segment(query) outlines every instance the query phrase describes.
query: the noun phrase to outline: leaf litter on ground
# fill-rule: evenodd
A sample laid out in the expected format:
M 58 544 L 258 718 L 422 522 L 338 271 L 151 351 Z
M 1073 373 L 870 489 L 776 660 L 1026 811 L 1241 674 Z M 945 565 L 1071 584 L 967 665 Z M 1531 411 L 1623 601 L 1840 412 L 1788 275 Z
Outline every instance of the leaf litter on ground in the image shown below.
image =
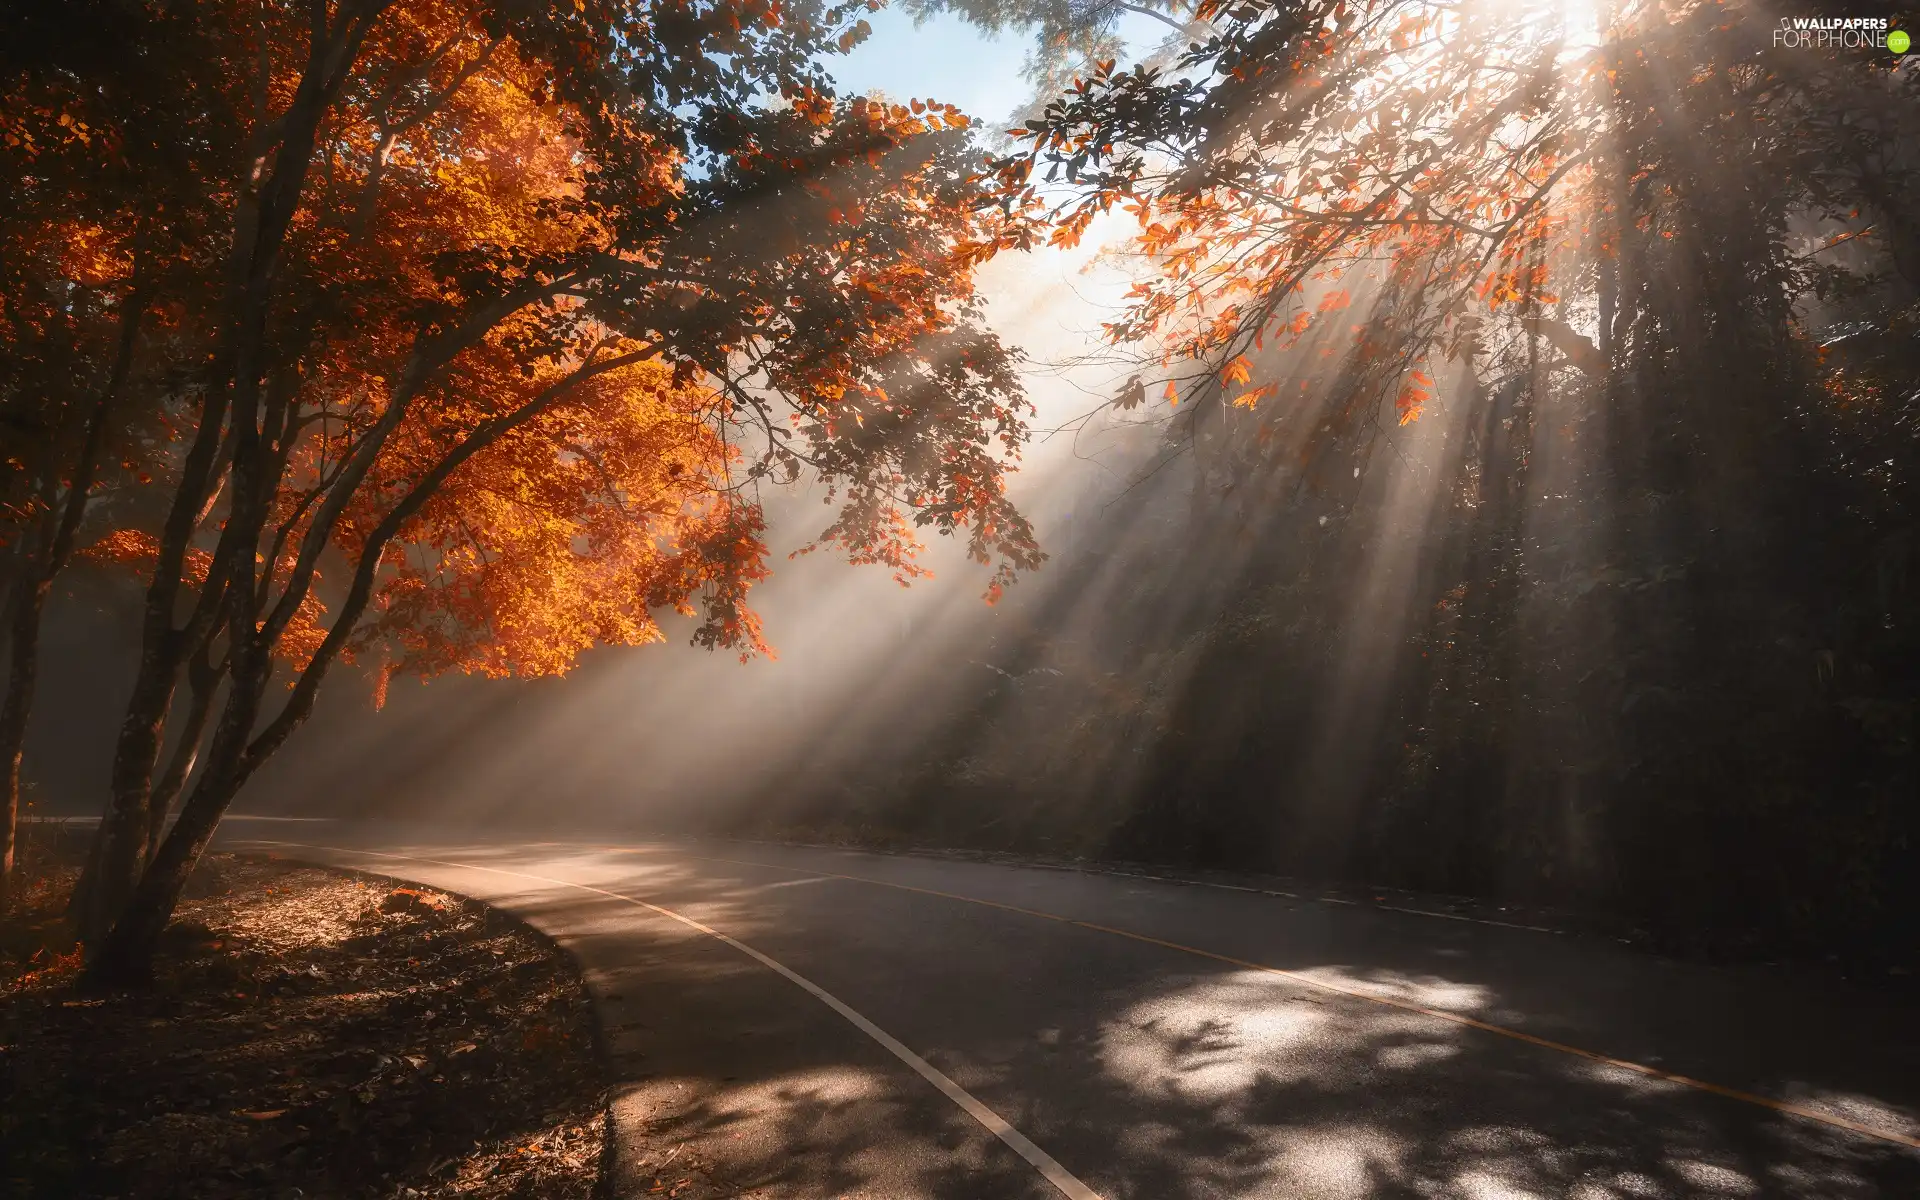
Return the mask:
M 0 1073 L 10 1097 L 0 1120 L 0 1195 L 155 1199 L 319 1196 L 586 1199 L 598 1183 L 604 1150 L 606 1085 L 589 1003 L 572 962 L 529 928 L 482 905 L 427 888 L 269 859 L 212 854 L 197 872 L 172 924 L 151 991 L 92 997 L 74 991 L 80 958 L 59 943 L 57 913 L 72 880 L 41 890 L 0 948 Z

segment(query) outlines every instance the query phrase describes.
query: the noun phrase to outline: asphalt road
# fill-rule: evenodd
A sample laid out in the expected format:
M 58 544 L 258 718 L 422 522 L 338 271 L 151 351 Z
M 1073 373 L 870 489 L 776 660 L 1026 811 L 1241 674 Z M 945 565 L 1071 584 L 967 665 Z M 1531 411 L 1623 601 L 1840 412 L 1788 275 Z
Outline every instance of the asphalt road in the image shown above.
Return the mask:
M 407 878 L 489 900 L 545 930 L 586 965 L 615 1069 L 618 1196 L 951 1198 L 1456 1197 L 1466 1200 L 1633 1197 L 1920 1197 L 1920 1025 L 1910 1004 L 1785 972 L 1671 963 L 1608 941 L 1265 892 L 1042 868 L 736 843 L 530 844 L 413 838 L 332 824 L 245 825 L 228 842 Z

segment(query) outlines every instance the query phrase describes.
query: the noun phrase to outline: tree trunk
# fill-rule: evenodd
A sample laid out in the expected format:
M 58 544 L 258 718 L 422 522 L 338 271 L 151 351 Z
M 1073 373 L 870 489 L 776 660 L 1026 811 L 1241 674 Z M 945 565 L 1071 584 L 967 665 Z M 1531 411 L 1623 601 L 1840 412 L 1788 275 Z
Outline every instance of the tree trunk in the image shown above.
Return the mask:
M 84 980 L 89 987 L 136 987 L 151 981 L 154 955 L 189 875 L 211 839 L 222 816 L 257 762 L 246 753 L 271 668 L 263 656 L 242 655 L 231 677 L 225 704 L 209 750 L 207 769 L 185 803 L 178 818 L 119 909 L 111 930 L 91 944 Z
M 10 907 L 13 895 L 23 747 L 37 679 L 40 622 L 50 582 L 21 580 L 12 591 L 8 623 L 10 650 L 6 695 L 0 706 L 0 809 L 4 827 L 0 829 L 0 914 Z
M 139 987 L 151 981 L 153 961 L 163 932 L 171 918 L 187 880 L 243 781 L 236 768 L 204 776 L 181 810 L 180 816 L 145 870 L 110 932 L 96 943 L 99 949 L 90 956 L 83 980 L 92 988 Z
M 94 846 L 74 894 L 71 910 L 80 940 L 92 943 L 103 936 L 136 884 L 149 826 L 148 802 L 153 771 L 160 751 L 162 726 L 177 682 L 164 647 L 144 645 L 138 677 L 117 741 L 112 769 L 110 802 L 95 835 Z
M 212 668 L 196 664 L 192 669 L 192 697 L 188 716 L 166 770 L 154 787 L 148 805 L 148 832 L 142 864 L 151 863 L 157 855 L 173 801 L 178 797 L 193 769 L 212 709 L 219 676 Z
M 243 197 L 238 209 L 224 305 L 226 325 L 209 371 L 210 391 L 167 520 L 144 609 L 138 674 L 116 745 L 109 803 L 72 905 L 82 940 L 92 943 L 104 936 L 139 885 L 140 864 L 151 832 L 154 774 L 163 745 L 163 725 L 187 657 L 213 629 L 228 581 L 222 565 L 245 561 L 240 611 L 251 617 L 251 567 L 265 501 L 243 485 L 242 468 L 252 466 L 264 345 L 278 257 L 310 172 L 317 131 L 333 100 L 345 86 L 362 44 L 391 0 L 372 0 L 363 6 L 341 6 L 333 25 L 318 28 L 293 98 L 276 126 L 279 142 L 258 192 Z M 233 467 L 234 508 L 215 554 L 216 563 L 184 628 L 175 627 L 185 556 L 203 508 L 219 480 L 222 459 Z M 244 755 L 245 731 L 232 757 L 236 774 Z M 229 451 L 224 427 L 230 412 L 235 436 Z M 211 771 L 196 795 L 214 782 Z
M 11 647 L 8 689 L 0 717 L 0 780 L 4 851 L 0 871 L 0 912 L 10 903 L 17 827 L 20 761 L 37 678 L 40 624 L 51 582 L 70 560 L 103 452 L 109 420 L 130 373 L 148 293 L 143 284 L 137 283 L 122 300 L 115 356 L 106 382 L 88 414 L 64 500 L 49 509 L 38 561 L 32 553 L 21 553 L 19 574 L 13 583 L 9 634 Z

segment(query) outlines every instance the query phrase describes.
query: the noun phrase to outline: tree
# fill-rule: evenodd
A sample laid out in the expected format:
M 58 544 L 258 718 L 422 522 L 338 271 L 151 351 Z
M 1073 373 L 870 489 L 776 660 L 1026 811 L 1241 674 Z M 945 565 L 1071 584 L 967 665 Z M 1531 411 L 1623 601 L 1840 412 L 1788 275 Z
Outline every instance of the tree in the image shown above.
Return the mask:
M 1008 240 L 984 215 L 967 119 L 953 109 L 837 100 L 813 56 L 857 30 L 848 7 L 589 2 L 570 11 L 512 4 L 342 1 L 331 6 L 232 6 L 146 17 L 125 33 L 193 39 L 200 56 L 151 86 L 192 92 L 218 116 L 199 187 L 232 239 L 198 263 L 208 293 L 200 367 L 171 381 L 163 403 L 186 415 L 163 524 L 123 552 L 150 565 L 138 673 L 115 753 L 112 796 L 82 895 L 95 982 L 139 980 L 191 866 L 244 781 L 303 723 L 330 668 L 353 655 L 377 658 L 386 670 L 561 671 L 585 645 L 657 638 L 653 609 L 699 606 L 698 641 L 751 653 L 760 639 L 744 593 L 763 571 L 752 483 L 810 472 L 827 481 L 841 507 L 821 540 L 910 575 L 916 524 L 965 538 L 977 559 L 1001 562 L 992 590 L 1040 560 L 1029 527 L 1004 497 L 1004 477 L 1026 434 L 1012 355 L 980 326 L 971 271 Z M 143 864 L 171 770 L 155 775 L 169 719 L 210 726 L 173 829 Z M 82 26 L 42 15 L 42 47 L 72 50 Z M 183 714 L 174 701 L 183 674 L 195 685 Z M 77 13 L 89 33 L 118 26 Z
M 53 582 L 72 557 L 100 484 L 131 485 L 145 477 L 162 436 L 153 407 L 127 403 L 149 374 L 167 367 L 170 313 L 153 311 L 156 284 L 178 266 L 180 221 L 155 218 L 178 200 L 177 177 L 133 129 L 158 113 L 116 110 L 114 94 L 128 74 L 96 63 L 103 86 L 88 88 L 75 76 L 27 59 L 13 63 L 9 44 L 0 109 L 0 158 L 6 165 L 0 239 L 0 418 L 4 420 L 4 461 L 0 463 L 0 541 L 6 546 L 4 616 L 9 672 L 0 721 L 0 905 L 9 891 L 19 795 L 21 753 L 38 675 L 40 624 Z
M 1066 90 L 1077 76 L 1093 72 L 1098 63 L 1120 56 L 1128 46 L 1121 26 L 1129 17 L 1150 19 L 1161 36 L 1161 45 L 1150 55 L 1150 61 L 1164 60 L 1196 40 L 1204 40 L 1211 34 L 1211 22 L 1186 0 L 905 0 L 903 8 L 921 22 L 941 12 L 951 12 L 991 35 L 1014 30 L 1031 37 L 1024 73 L 1033 91 L 1013 116 L 1018 119 L 1038 117 L 1048 102 Z
M 1915 290 L 1913 156 L 1896 131 L 1914 119 L 1920 75 L 1885 52 L 1776 47 L 1777 14 L 1746 5 L 1452 6 L 1389 2 L 1211 5 L 1214 34 L 1165 67 L 1100 65 L 1021 130 L 998 166 L 1008 207 L 1045 213 L 1066 242 L 1108 211 L 1138 220 L 1139 288 L 1108 332 L 1138 358 L 1118 406 L 1165 394 L 1170 450 L 1194 451 L 1198 524 L 1220 527 L 1253 507 L 1262 585 L 1285 590 L 1274 626 L 1324 631 L 1210 663 L 1178 705 L 1181 726 L 1217 730 L 1218 777 L 1192 746 L 1166 748 L 1153 838 L 1198 810 L 1239 844 L 1285 843 L 1288 865 L 1479 890 L 1519 880 L 1561 898 L 1601 895 L 1653 917 L 1842 931 L 1889 926 L 1903 894 L 1895 847 L 1912 844 L 1913 628 L 1899 613 L 1910 524 L 1910 345 Z M 1262 673 L 1312 696 L 1353 685 L 1356 669 L 1319 648 L 1344 643 L 1379 648 L 1363 698 L 1377 722 L 1296 734 L 1252 704 Z M 1389 554 L 1410 581 L 1405 609 L 1360 629 L 1353 599 L 1368 564 Z M 1325 792 L 1345 824 L 1338 848 L 1299 836 L 1300 805 Z M 1386 481 L 1421 474 L 1431 485 L 1417 511 L 1389 512 Z M 1564 846 L 1572 811 L 1582 824 L 1585 860 Z M 1820 881 L 1792 896 L 1779 880 Z
M 1435 6 L 1416 1 L 1205 5 L 1200 16 L 1221 19 L 1216 36 L 1164 69 L 1103 65 L 1014 135 L 1029 147 L 998 162 L 1007 204 L 1050 208 L 1059 240 L 1076 240 L 1095 216 L 1119 205 L 1140 222 L 1140 249 L 1157 267 L 1110 330 L 1117 340 L 1166 346 L 1166 361 L 1205 361 L 1223 389 L 1251 390 L 1246 356 L 1270 340 L 1297 339 L 1311 327 L 1349 325 L 1352 356 L 1402 380 L 1433 350 L 1489 352 L 1542 336 L 1588 375 L 1609 369 L 1633 328 L 1627 304 L 1684 255 L 1712 198 L 1680 189 L 1685 155 L 1746 140 L 1768 158 L 1710 165 L 1761 189 L 1764 224 L 1743 234 L 1760 257 L 1778 256 L 1790 214 L 1805 213 L 1828 222 L 1837 241 L 1860 235 L 1876 215 L 1905 218 L 1883 134 L 1912 95 L 1913 77 L 1869 56 L 1817 71 L 1786 53 L 1760 53 L 1772 23 L 1742 6 L 1706 2 L 1675 18 L 1642 6 L 1612 5 L 1587 28 L 1578 10 L 1505 5 Z M 1345 313 L 1355 294 L 1393 304 L 1391 339 Z M 1565 317 L 1584 303 L 1587 332 L 1576 332 Z M 1404 414 L 1429 386 L 1417 382 L 1398 404 Z M 1698 72 L 1677 87 L 1666 73 L 1685 64 Z M 1737 97 L 1747 104 L 1728 116 L 1714 107 Z

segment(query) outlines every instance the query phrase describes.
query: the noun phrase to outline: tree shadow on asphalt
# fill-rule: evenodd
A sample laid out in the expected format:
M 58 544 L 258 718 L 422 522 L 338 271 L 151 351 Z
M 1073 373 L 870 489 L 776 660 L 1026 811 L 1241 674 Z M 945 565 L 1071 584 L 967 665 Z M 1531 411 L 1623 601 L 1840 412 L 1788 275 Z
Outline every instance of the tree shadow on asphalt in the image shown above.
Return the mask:
M 1285 986 L 1222 971 L 1186 976 L 1157 994 L 1109 997 L 1107 1019 L 1048 1045 L 1041 1042 L 965 1085 L 1108 1199 L 1244 1196 L 1602 1200 L 1609 1197 L 1770 1196 L 1828 1199 L 1920 1195 L 1920 1165 L 1907 1153 L 1810 1122 L 1410 1015 L 1356 1011 L 1354 1003 L 1290 995 Z M 950 1200 L 1052 1195 L 1031 1170 L 947 1104 L 919 1102 L 933 1089 L 904 1071 L 866 1071 L 857 1089 L 825 1087 L 813 1072 L 689 1082 L 706 1096 L 680 1107 L 651 1131 L 662 1143 L 710 1143 L 754 1124 L 761 1149 L 745 1172 L 737 1158 L 717 1181 L 736 1194 L 797 1196 L 922 1195 Z M 898 1172 L 874 1171 L 876 1129 L 897 1146 L 937 1146 L 950 1153 L 915 1173 L 912 1193 L 898 1189 Z M 1235 992 L 1264 993 L 1264 999 L 1243 999 L 1238 1017 L 1202 1015 Z M 1323 1020 L 1275 1021 L 1278 1006 L 1328 1010 Z M 965 1078 L 965 1054 L 936 1054 L 950 1074 Z M 1311 1026 L 1291 1045 L 1285 1025 Z
M 1075 962 L 1048 965 L 1047 922 L 1010 923 L 981 909 L 977 937 L 1001 949 L 1000 962 L 1079 971 L 1089 987 L 1049 992 L 972 968 L 966 927 L 949 956 L 905 957 L 909 912 L 879 920 L 869 943 L 834 948 L 884 980 L 891 956 L 914 989 L 838 994 L 932 1062 L 1109 1200 L 1195 1200 L 1224 1196 L 1490 1200 L 1772 1196 L 1823 1200 L 1920 1195 L 1920 1157 L 1907 1149 L 1680 1084 L 1283 978 L 1076 931 Z M 964 1200 L 1057 1195 L 1033 1169 L 846 1021 L 784 979 L 706 936 L 662 923 L 596 951 L 591 931 L 572 943 L 586 961 L 617 952 L 622 966 L 600 985 L 644 1014 L 613 1041 L 615 1085 L 645 1133 L 626 1153 L 628 1182 L 678 1197 L 929 1197 Z M 686 910 L 786 962 L 766 897 L 818 884 L 717 879 L 660 864 L 645 882 Z M 1446 976 L 1443 956 L 1422 976 L 1320 957 L 1273 965 L 1375 994 L 1405 996 L 1492 1021 L 1503 1011 L 1500 993 Z M 539 905 L 578 902 L 555 894 L 515 907 L 539 923 Z M 1792 1078 L 1773 1078 L 1770 1094 L 1794 1096 Z M 1813 1102 L 1843 1100 L 1802 1089 Z

